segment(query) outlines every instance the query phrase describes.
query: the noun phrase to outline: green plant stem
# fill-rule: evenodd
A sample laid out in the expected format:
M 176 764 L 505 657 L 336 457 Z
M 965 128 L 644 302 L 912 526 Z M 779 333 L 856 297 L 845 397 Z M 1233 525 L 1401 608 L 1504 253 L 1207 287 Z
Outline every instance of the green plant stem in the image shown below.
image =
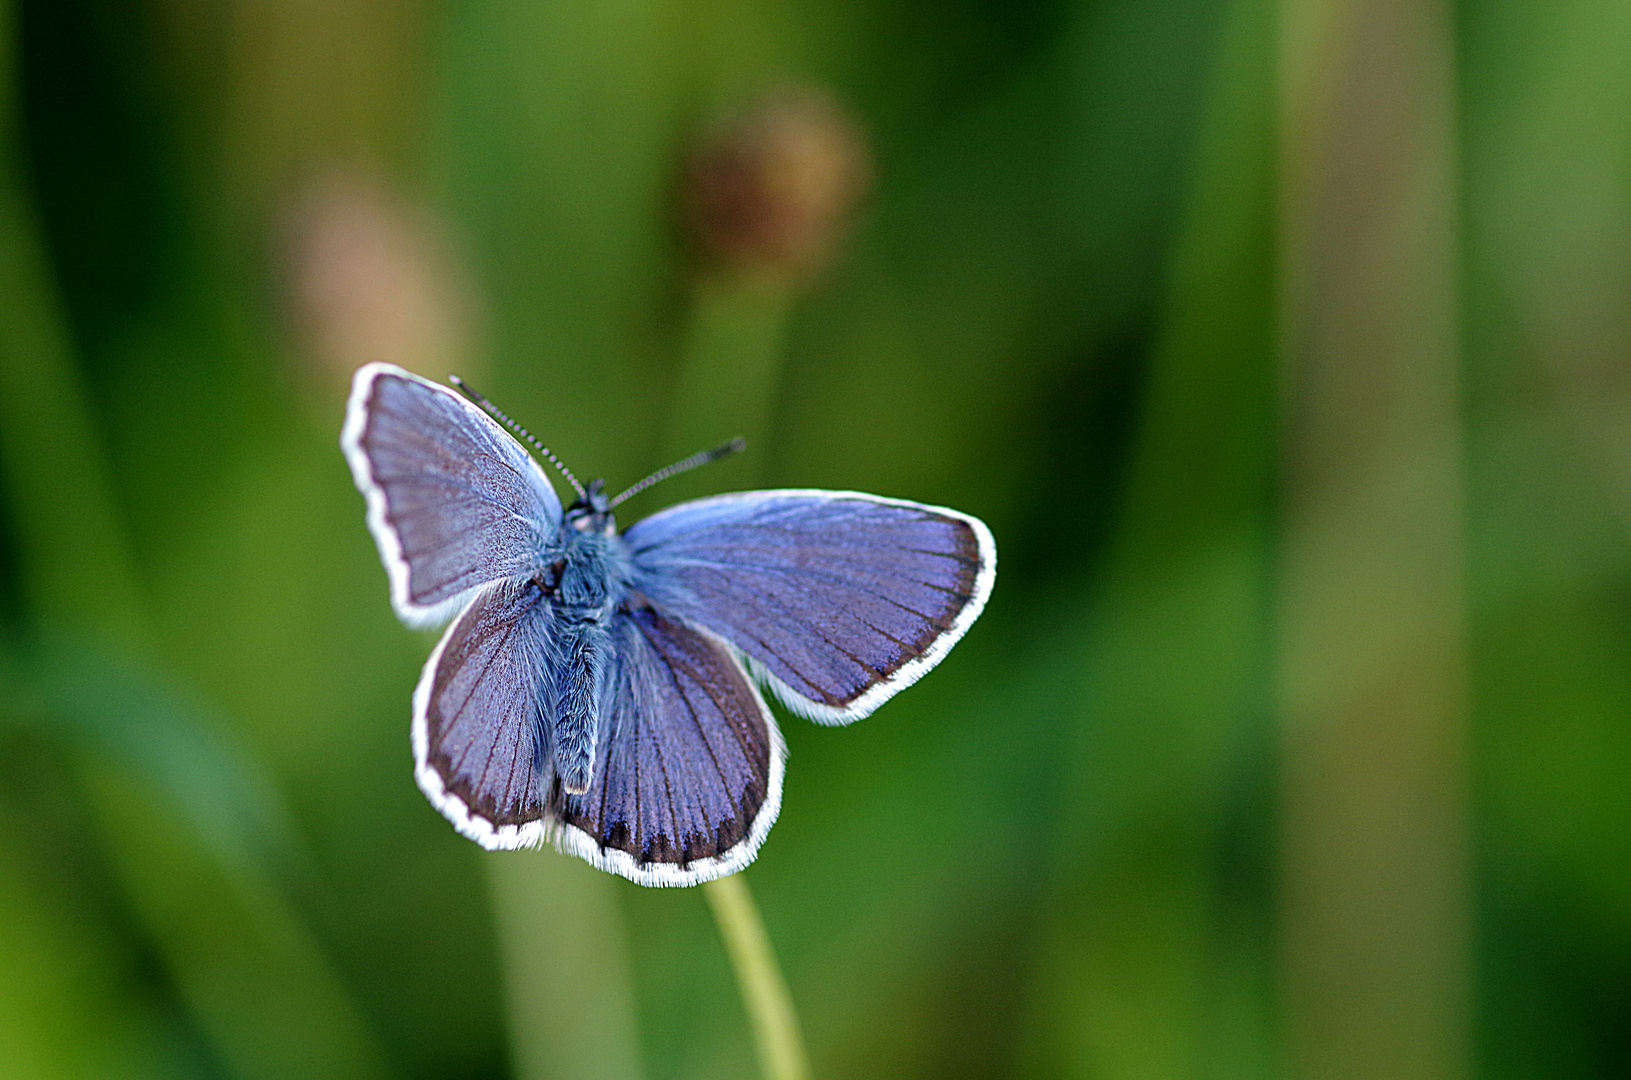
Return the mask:
M 741 874 L 709 881 L 703 886 L 731 959 L 753 1028 L 765 1080 L 809 1080 L 810 1070 L 795 1011 L 756 906 Z
M 783 340 L 790 311 L 790 296 L 767 285 L 728 279 L 704 281 L 694 290 L 673 397 L 674 405 L 660 464 L 667 464 L 735 436 L 746 438 L 747 450 L 697 477 L 679 477 L 665 484 L 665 499 L 679 499 L 722 490 L 763 485 L 771 460 L 772 429 L 782 369 Z

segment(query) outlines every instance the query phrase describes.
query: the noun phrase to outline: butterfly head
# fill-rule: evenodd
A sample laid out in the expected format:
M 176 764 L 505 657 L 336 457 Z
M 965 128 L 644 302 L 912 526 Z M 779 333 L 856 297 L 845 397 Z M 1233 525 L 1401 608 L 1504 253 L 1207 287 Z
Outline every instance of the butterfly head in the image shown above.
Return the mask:
M 612 501 L 604 492 L 604 481 L 598 479 L 590 482 L 580 498 L 568 507 L 563 520 L 577 531 L 590 534 L 612 535 L 616 530 L 615 519 L 611 509 Z

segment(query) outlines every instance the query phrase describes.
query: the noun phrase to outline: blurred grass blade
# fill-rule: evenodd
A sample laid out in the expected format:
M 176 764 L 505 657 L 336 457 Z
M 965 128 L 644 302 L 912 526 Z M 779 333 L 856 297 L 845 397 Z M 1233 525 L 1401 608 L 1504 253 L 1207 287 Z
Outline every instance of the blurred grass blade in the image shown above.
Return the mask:
M 23 601 L 39 609 L 51 605 L 129 634 L 136 626 L 137 599 L 116 521 L 111 516 L 110 484 L 87 403 L 78 389 L 57 297 L 48 276 L 33 202 L 27 193 L 18 145 L 11 5 L 0 0 L 0 489 L 7 495 L 11 529 L 23 571 Z
M 504 964 L 512 1064 L 516 1080 L 572 1080 L 591 1077 L 607 1080 L 637 1080 L 642 1075 L 635 1001 L 620 896 L 621 880 L 572 857 L 549 851 L 481 855 L 487 869 Z
M 384 1080 L 393 1074 L 366 1018 L 312 936 L 266 875 L 248 867 L 223 865 L 179 825 L 165 795 L 133 780 L 125 770 L 92 764 L 86 785 L 101 821 L 116 866 L 146 930 L 158 946 L 171 979 L 232 1074 L 242 1080 Z
M 1033 1009 L 1034 1032 L 1020 1059 L 1036 1074 L 1110 1078 L 1255 1076 L 1268 1056 L 1263 1002 L 1250 996 L 1261 944 L 1250 937 L 1251 918 L 1225 908 L 1212 856 L 1227 818 L 1232 774 L 1267 735 L 1249 720 L 1261 714 L 1266 669 L 1268 521 L 1273 455 L 1271 218 L 1266 207 L 1272 180 L 1272 9 L 1270 0 L 1239 0 L 1231 6 L 1219 37 L 1205 122 L 1194 152 L 1193 178 L 1115 530 L 1099 579 L 1082 676 L 1084 718 L 1067 766 L 1061 821 L 1060 871 Z
M 27 722 L 79 748 L 85 762 L 86 789 L 106 835 L 119 875 L 185 1000 L 235 1075 L 249 1078 L 390 1076 L 366 1022 L 268 873 L 272 867 L 289 868 L 294 850 L 284 813 L 268 780 L 241 749 L 173 697 L 154 676 L 84 636 L 60 631 L 36 649 L 38 678 L 21 677 L 16 663 L 7 663 L 0 689 L 8 704 L 3 720 Z M 16 964 L 57 938 L 25 923 L 7 929 Z M 92 1055 L 105 1039 L 96 1034 L 81 1053 Z M 53 994 L 49 981 L 36 990 L 43 1002 Z M 35 1036 L 53 1031 L 48 1023 Z
M 285 817 L 270 783 L 240 749 L 171 695 L 157 678 L 83 635 L 44 634 L 34 679 L 9 658 L 0 680 L 7 723 L 27 722 L 78 747 L 85 761 L 84 784 L 120 878 L 182 996 L 234 1075 L 247 1078 L 387 1077 L 391 1074 L 367 1022 L 270 875 L 273 867 L 289 868 L 294 849 Z M 20 914 L 0 941 L 0 964 L 25 977 L 29 958 L 60 937 L 24 918 L 29 908 L 17 899 Z M 94 1057 L 105 1038 L 63 1034 L 64 1043 L 86 1042 L 63 1066 L 71 1076 L 80 1055 Z M 40 1009 L 48 1011 L 56 982 L 39 986 Z M 54 1026 L 46 1022 L 35 1034 L 48 1051 Z M 58 989 L 83 994 L 77 982 Z
M 160 1064 L 119 1038 L 130 1011 L 118 973 L 96 949 L 100 942 L 83 934 L 71 908 L 65 907 L 15 849 L 10 836 L 0 831 L 0 1076 L 60 1080 L 112 1080 L 124 1077 L 164 1077 Z
M 294 841 L 288 815 L 272 783 L 245 746 L 230 736 L 224 726 L 187 702 L 150 669 L 121 654 L 111 642 L 61 628 L 40 633 L 32 650 L 32 696 L 38 704 L 37 722 L 89 750 L 166 797 L 221 863 L 237 867 L 278 865 L 281 869 L 309 871 Z
M 1288 1069 L 1310 1080 L 1377 1074 L 1412 1080 L 1457 1080 L 1470 1070 L 1470 875 L 1464 721 L 1467 695 L 1462 579 L 1462 456 L 1458 365 L 1453 12 L 1443 0 L 1282 0 L 1280 107 L 1281 322 L 1284 387 L 1284 528 L 1277 646 L 1282 745 L 1280 972 Z
M 306 929 L 272 884 L 263 861 L 279 830 L 269 786 L 241 756 L 108 641 L 134 642 L 143 636 L 137 597 L 86 396 L 80 388 L 18 156 L 13 71 L 8 63 L 0 73 L 6 109 L 0 110 L 0 483 L 23 586 L 20 608 L 33 622 L 37 669 L 32 673 L 39 717 L 54 717 L 100 754 L 87 755 L 84 786 L 107 837 L 115 869 L 163 962 L 223 1060 L 242 1078 L 381 1077 L 390 1075 L 370 1030 Z M 0 7 L 0 51 L 11 60 L 12 11 Z

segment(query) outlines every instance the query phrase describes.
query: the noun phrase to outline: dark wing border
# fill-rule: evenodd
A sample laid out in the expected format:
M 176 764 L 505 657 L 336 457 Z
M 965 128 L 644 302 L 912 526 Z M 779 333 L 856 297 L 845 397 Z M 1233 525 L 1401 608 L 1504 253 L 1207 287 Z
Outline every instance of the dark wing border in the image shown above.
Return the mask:
M 546 822 L 544 818 L 498 826 L 470 809 L 464 800 L 449 790 L 441 774 L 430 763 L 428 720 L 429 706 L 438 668 L 445 650 L 462 626 L 465 615 L 462 611 L 441 637 L 423 667 L 412 697 L 411 742 L 416 782 L 433 807 L 452 823 L 457 832 L 488 850 L 508 850 L 540 847 L 545 838 Z M 473 598 L 464 601 L 467 610 L 480 603 L 495 590 L 505 587 L 505 583 L 499 582 L 478 587 Z M 551 782 L 549 776 L 540 779 L 541 790 Z
M 639 863 L 629 852 L 603 846 L 588 832 L 561 820 L 547 809 L 537 820 L 500 826 L 475 813 L 461 798 L 449 791 L 440 773 L 429 764 L 428 710 L 436 673 L 444 651 L 460 625 L 456 620 L 441 637 L 425 664 L 413 696 L 412 744 L 416 782 L 434 808 L 452 823 L 457 832 L 490 851 L 539 848 L 550 842 L 562 853 L 582 858 L 597 868 L 649 887 L 687 887 L 738 872 L 752 862 L 779 813 L 787 753 L 785 741 L 773 716 L 742 665 L 739 653 L 720 637 L 702 628 L 683 623 L 686 630 L 705 639 L 718 650 L 722 661 L 735 666 L 764 723 L 771 747 L 765 798 L 746 836 L 721 854 L 686 864 Z M 544 785 L 553 787 L 553 777 L 545 777 Z
M 975 536 L 979 562 L 970 598 L 947 629 L 938 635 L 922 653 L 912 658 L 844 706 L 837 707 L 805 697 L 771 672 L 765 665 L 730 642 L 724 642 L 759 684 L 767 687 L 792 713 L 825 725 L 845 725 L 868 716 L 893 695 L 911 685 L 939 663 L 982 613 L 995 582 L 997 560 L 994 539 L 989 529 L 979 518 L 953 509 L 860 492 L 819 489 L 774 489 L 724 494 L 677 504 L 642 520 L 650 521 L 672 512 L 724 502 L 782 497 L 864 501 L 927 512 L 965 523 Z
M 718 650 L 722 661 L 735 666 L 751 699 L 755 702 L 769 737 L 770 758 L 765 798 L 745 837 L 717 856 L 694 860 L 683 867 L 677 864 L 653 863 L 641 864 L 627 851 L 605 848 L 588 832 L 552 817 L 545 822 L 547 836 L 561 852 L 581 857 L 599 869 L 620 875 L 647 887 L 687 887 L 736 873 L 752 862 L 779 813 L 787 753 L 785 741 L 774 718 L 730 644 L 708 630 L 684 622 L 684 629 L 706 640 Z

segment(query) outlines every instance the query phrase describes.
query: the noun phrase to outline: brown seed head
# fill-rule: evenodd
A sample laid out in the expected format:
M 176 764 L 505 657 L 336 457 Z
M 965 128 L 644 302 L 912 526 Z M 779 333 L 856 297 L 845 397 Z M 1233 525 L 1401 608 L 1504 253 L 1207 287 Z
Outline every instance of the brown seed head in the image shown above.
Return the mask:
M 728 268 L 761 271 L 790 281 L 805 278 L 824 264 L 839 241 L 851 211 L 870 180 L 870 159 L 859 129 L 829 94 L 810 87 L 769 93 L 754 106 L 719 126 L 703 143 L 691 161 L 686 189 L 688 215 L 698 243 L 711 260 Z

